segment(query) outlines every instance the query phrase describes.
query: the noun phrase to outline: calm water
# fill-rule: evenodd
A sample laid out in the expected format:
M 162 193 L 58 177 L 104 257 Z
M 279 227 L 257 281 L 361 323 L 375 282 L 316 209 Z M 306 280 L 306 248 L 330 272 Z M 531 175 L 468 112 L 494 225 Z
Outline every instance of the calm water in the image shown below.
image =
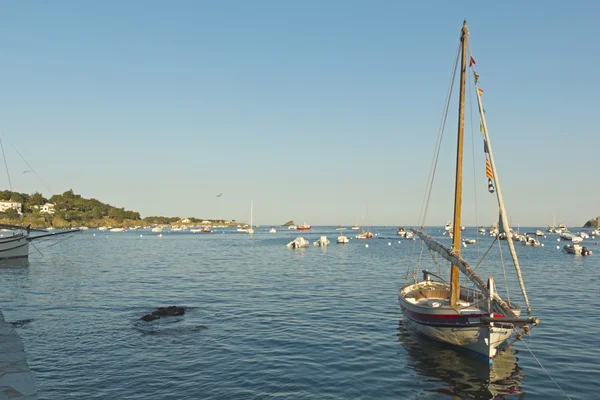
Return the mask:
M 490 376 L 479 360 L 419 337 L 404 328 L 396 294 L 403 283 L 408 264 L 417 263 L 421 241 L 399 243 L 394 228 L 373 228 L 380 235 L 369 241 L 352 240 L 347 246 L 334 244 L 337 233 L 333 228 L 317 228 L 308 234 L 281 229 L 270 235 L 262 226 L 253 237 L 219 230 L 211 234 L 167 233 L 160 239 L 149 231 L 120 233 L 87 232 L 53 247 L 39 244 L 43 257 L 34 250 L 27 267 L 11 264 L 0 269 L 0 304 L 8 321 L 33 320 L 19 328 L 41 399 L 237 399 L 292 398 L 296 399 L 415 398 L 421 399 L 498 397 L 543 399 L 564 397 L 521 342 L 496 360 Z M 573 399 L 597 398 L 600 387 L 599 337 L 600 333 L 600 248 L 586 241 L 598 253 L 585 259 L 559 252 L 555 234 L 543 240 L 544 248 L 517 246 L 532 307 L 542 322 L 525 341 L 544 366 Z M 138 319 L 155 307 L 180 304 L 190 308 L 185 315 L 145 324 Z M 323 233 L 333 241 L 329 248 L 287 249 L 284 245 L 298 234 L 315 241 Z M 504 278 L 497 249 L 478 270 L 485 278 L 492 272 L 502 294 Z M 514 281 L 512 265 L 506 263 L 513 300 L 523 304 Z M 477 258 L 477 245 L 463 250 L 467 259 Z M 482 253 L 492 240 L 478 237 Z M 477 237 L 472 228 L 464 235 Z M 427 260 L 427 269 L 438 270 Z

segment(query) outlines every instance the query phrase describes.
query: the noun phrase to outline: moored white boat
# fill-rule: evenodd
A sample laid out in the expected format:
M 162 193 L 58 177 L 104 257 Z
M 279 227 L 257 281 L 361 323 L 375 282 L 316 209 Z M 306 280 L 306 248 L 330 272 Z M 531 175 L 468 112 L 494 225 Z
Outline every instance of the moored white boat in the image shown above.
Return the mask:
M 110 232 L 120 233 L 121 232 L 125 232 L 126 230 L 126 228 L 114 228 L 110 229 Z
M 309 246 L 309 242 L 302 237 L 298 237 L 292 241 L 285 246 L 289 248 L 296 249 L 305 248 Z
M 578 243 L 574 243 L 572 244 L 568 244 L 563 247 L 563 251 L 570 254 L 579 255 L 585 256 L 592 255 L 592 251 L 591 251 L 584 246 Z
M 463 238 L 462 241 L 463 243 L 468 244 L 476 244 L 476 239 L 471 239 Z
M 271 227 L 269 231 L 269 233 L 275 233 L 277 232 L 275 227 Z
M 311 225 L 304 223 L 296 228 L 298 229 L 296 230 L 311 230 Z
M 537 229 L 535 233 L 536 236 L 544 236 L 544 233 L 541 231 L 543 230 Z
M 161 226 L 157 226 L 153 228 L 152 229 L 151 231 L 155 233 L 159 233 L 163 232 L 163 227 Z
M 321 236 L 318 240 L 313 243 L 314 246 L 326 246 L 330 244 L 330 242 L 326 236 Z

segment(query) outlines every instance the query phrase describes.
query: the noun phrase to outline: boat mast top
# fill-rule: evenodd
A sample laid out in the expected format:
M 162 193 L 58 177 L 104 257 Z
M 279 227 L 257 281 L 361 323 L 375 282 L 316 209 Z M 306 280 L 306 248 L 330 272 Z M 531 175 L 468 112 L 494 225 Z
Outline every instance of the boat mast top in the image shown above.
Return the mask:
M 465 92 L 466 72 L 467 39 L 468 35 L 468 27 L 465 19 L 461 32 L 461 58 L 460 79 L 459 102 L 458 129 L 455 186 L 454 211 L 453 224 L 451 231 L 453 235 L 453 241 L 452 250 L 454 254 L 460 255 L 460 248 L 461 230 L 460 232 L 461 220 L 462 190 L 462 182 L 464 123 Z M 460 271 L 458 265 L 452 264 L 451 271 L 451 290 L 450 305 L 454 307 L 458 302 L 460 293 L 459 276 Z

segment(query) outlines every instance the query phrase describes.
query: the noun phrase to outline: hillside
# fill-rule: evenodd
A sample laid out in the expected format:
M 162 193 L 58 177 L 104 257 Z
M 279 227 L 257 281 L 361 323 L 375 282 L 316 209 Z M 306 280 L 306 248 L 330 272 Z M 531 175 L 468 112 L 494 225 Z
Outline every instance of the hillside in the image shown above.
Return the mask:
M 583 228 L 597 228 L 599 227 L 600 217 L 599 215 L 599 217 L 590 219 L 584 224 Z
M 156 224 L 166 225 L 178 223 L 180 218 L 176 217 L 150 216 L 142 219 L 139 212 L 127 210 L 105 203 L 93 198 L 88 199 L 76 194 L 71 189 L 63 193 L 47 198 L 37 192 L 31 195 L 23 193 L 8 191 L 0 191 L 0 200 L 18 202 L 22 204 L 22 216 L 18 214 L 17 210 L 10 208 L 0 213 L 0 223 L 19 225 L 25 225 L 30 224 L 34 227 L 46 227 L 53 226 L 58 228 L 86 226 L 90 228 L 104 226 L 120 226 L 124 227 L 139 226 L 144 226 Z M 40 207 L 48 203 L 54 204 L 54 214 L 40 212 Z M 198 223 L 204 220 L 199 218 L 189 218 L 189 223 Z

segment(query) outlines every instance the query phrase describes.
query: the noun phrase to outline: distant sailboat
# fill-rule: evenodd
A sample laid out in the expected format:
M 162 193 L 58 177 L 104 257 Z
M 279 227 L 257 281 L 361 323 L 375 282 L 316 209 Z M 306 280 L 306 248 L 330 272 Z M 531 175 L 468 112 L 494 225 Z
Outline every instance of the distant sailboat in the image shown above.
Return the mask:
M 253 225 L 253 202 L 251 199 L 250 216 L 250 225 L 248 229 L 247 228 L 247 233 L 250 234 L 254 234 Z

